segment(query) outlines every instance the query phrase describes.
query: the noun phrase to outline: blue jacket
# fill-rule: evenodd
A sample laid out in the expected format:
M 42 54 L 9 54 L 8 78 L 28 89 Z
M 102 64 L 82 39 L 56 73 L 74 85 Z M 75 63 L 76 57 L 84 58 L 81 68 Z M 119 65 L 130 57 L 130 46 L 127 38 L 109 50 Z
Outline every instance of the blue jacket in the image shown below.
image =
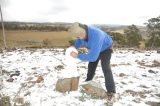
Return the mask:
M 86 54 L 78 54 L 78 58 L 83 61 L 86 61 L 93 62 L 97 60 L 100 53 L 101 52 L 103 51 L 112 45 L 112 38 L 105 32 L 101 30 L 100 29 L 93 26 L 87 26 L 88 30 L 87 33 L 88 39 L 86 41 L 82 39 L 77 39 L 75 43 L 75 48 L 77 49 L 82 46 L 83 46 L 89 49 L 89 52 Z

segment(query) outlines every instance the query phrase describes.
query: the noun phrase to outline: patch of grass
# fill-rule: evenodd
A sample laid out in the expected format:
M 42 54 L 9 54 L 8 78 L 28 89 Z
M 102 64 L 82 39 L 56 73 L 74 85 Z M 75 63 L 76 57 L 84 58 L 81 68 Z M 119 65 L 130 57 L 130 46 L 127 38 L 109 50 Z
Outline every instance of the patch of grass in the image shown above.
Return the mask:
M 64 31 L 60 32 L 45 32 L 37 31 L 33 31 L 27 30 L 29 31 L 24 30 L 20 30 L 8 31 L 9 30 L 5 31 L 6 33 L 6 39 L 7 47 L 65 47 L 70 45 L 69 42 L 71 39 L 71 37 L 68 32 Z M 4 47 L 3 40 L 3 36 L 1 32 L 0 34 L 0 48 Z

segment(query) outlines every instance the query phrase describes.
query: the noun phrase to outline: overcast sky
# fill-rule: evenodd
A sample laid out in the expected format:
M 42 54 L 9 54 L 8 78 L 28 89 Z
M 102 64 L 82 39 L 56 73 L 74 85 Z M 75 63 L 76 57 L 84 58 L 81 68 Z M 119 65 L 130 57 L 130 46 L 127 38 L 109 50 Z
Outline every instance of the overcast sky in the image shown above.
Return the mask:
M 81 22 L 87 24 L 114 24 L 129 25 L 133 24 L 138 25 L 144 25 L 145 22 L 148 22 L 148 19 L 158 17 L 160 14 L 160 0 L 0 0 L 0 2 L 2 9 L 3 13 L 3 17 L 5 21 L 13 21 L 34 22 Z

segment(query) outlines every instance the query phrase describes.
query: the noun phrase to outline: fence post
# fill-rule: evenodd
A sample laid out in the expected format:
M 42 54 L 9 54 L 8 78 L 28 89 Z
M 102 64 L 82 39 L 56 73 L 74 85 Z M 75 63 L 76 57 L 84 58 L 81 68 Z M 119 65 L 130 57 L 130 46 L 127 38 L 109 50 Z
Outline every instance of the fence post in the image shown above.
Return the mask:
M 2 13 L 1 4 L 0 7 L 1 19 L 2 28 L 3 34 L 3 38 L 5 49 L 7 47 L 6 42 L 5 29 L 4 30 L 3 18 Z

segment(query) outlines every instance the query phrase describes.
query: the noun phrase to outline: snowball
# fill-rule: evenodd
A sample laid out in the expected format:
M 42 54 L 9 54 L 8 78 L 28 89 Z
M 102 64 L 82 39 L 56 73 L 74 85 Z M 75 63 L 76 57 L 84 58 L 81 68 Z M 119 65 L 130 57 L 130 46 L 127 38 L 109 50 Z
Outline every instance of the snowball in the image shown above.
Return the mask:
M 61 77 L 66 78 L 76 77 L 79 76 L 77 69 L 77 59 L 72 57 L 71 54 L 72 51 L 78 53 L 78 52 L 75 47 L 70 47 L 66 49 L 65 54 L 65 58 L 64 62 L 66 66 L 65 66 L 63 70 L 62 75 Z

